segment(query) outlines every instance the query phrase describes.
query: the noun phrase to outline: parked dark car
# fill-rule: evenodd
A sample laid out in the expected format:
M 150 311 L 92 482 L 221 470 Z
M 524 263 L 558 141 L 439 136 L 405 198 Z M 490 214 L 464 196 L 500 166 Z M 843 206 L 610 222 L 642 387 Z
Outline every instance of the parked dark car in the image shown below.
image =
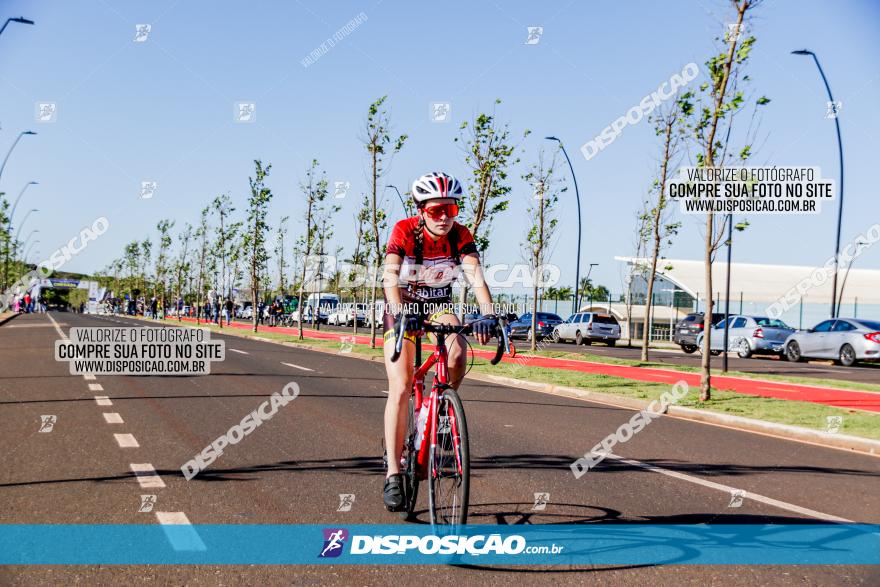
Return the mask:
M 704 312 L 688 314 L 676 324 L 675 331 L 673 337 L 673 342 L 679 345 L 685 353 L 689 354 L 694 352 L 698 349 L 697 340 L 697 336 L 704 331 Z M 725 316 L 723 313 L 712 313 L 712 326 L 723 320 Z
M 536 325 L 538 340 L 552 336 L 554 330 L 557 325 L 562 323 L 562 319 L 557 315 L 552 313 L 538 312 Z M 510 330 L 509 335 L 510 339 L 521 338 L 528 340 L 532 340 L 532 313 L 526 313 L 510 324 Z

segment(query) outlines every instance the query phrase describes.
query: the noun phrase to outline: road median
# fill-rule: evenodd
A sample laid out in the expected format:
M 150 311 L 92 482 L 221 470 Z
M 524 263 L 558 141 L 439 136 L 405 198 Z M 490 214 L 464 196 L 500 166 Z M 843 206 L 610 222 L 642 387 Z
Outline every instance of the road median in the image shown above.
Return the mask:
M 733 391 L 715 390 L 710 402 L 699 402 L 694 392 L 677 405 L 668 407 L 667 416 L 824 446 L 880 456 L 880 414 L 794 400 L 743 395 Z M 630 380 L 625 377 L 603 373 L 587 373 L 536 366 L 513 365 L 503 362 L 496 366 L 489 365 L 488 360 L 477 355 L 468 378 L 500 385 L 610 405 L 626 409 L 641 410 L 668 389 L 676 378 L 652 382 Z M 219 329 L 215 324 L 197 324 L 187 321 L 166 320 L 160 323 L 191 327 L 209 327 L 214 332 L 280 344 L 291 347 L 373 361 L 383 361 L 382 349 L 361 348 L 354 341 L 342 348 L 339 340 L 352 338 L 337 333 L 321 338 L 306 337 L 301 341 L 294 335 L 272 331 L 250 332 L 240 327 Z M 149 323 L 156 321 L 136 317 Z

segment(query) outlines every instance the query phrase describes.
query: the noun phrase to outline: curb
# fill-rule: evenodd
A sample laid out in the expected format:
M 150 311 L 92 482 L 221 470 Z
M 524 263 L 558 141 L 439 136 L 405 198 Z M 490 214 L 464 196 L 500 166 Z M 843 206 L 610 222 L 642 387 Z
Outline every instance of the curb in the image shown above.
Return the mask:
M 801 427 L 671 405 L 666 408 L 665 416 L 712 425 L 717 425 L 747 432 L 756 433 L 874 456 L 880 456 L 880 441 L 842 434 L 833 434 Z M 470 372 L 467 378 L 547 394 L 594 402 L 637 411 L 644 409 L 653 401 L 591 391 L 584 389 L 519 379 L 503 376 Z M 296 348 L 370 361 L 383 361 L 382 357 L 361 355 L 357 353 L 341 353 L 312 345 L 267 339 L 249 333 L 234 333 L 230 335 Z M 217 334 L 228 334 L 224 331 Z
M 13 312 L 8 315 L 8 316 L 0 318 L 0 326 L 1 326 L 12 320 L 17 317 L 20 313 Z

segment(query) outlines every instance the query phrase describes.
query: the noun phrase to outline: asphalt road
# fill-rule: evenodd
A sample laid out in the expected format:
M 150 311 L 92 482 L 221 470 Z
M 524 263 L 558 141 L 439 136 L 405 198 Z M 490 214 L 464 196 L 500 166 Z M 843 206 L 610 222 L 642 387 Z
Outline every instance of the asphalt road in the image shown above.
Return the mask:
M 729 370 L 749 373 L 781 375 L 880 384 L 880 363 L 868 364 L 860 364 L 850 367 L 835 365 L 831 360 L 817 360 L 795 363 L 770 355 L 757 355 L 748 359 L 742 359 L 731 353 L 728 357 Z M 618 341 L 619 346 L 609 347 L 602 343 L 578 346 L 571 343 L 554 343 L 547 340 L 541 342 L 543 349 L 599 355 L 622 359 L 640 360 L 641 349 L 636 347 L 627 348 L 624 341 Z M 701 359 L 700 353 L 687 354 L 677 349 L 650 349 L 650 361 L 672 365 L 681 365 L 699 368 Z M 351 328 L 321 325 L 321 330 L 351 332 Z M 712 358 L 713 369 L 720 373 L 722 360 L 720 356 Z M 520 339 L 515 341 L 518 348 L 528 349 L 529 342 Z M 359 328 L 359 333 L 369 332 L 368 328 Z
M 356 524 L 398 523 L 382 506 L 381 430 L 386 384 L 382 364 L 229 336 L 225 361 L 203 377 L 98 376 L 95 381 L 69 375 L 67 364 L 54 361 L 55 327 L 46 315 L 24 315 L 0 328 L 0 522 L 5 523 L 158 523 L 154 513 L 138 513 L 142 494 L 155 494 L 157 511 L 182 513 L 190 523 Z M 880 524 L 880 459 L 672 418 L 660 418 L 614 451 L 629 461 L 608 460 L 576 481 L 568 465 L 633 415 L 629 410 L 474 381 L 461 386 L 471 434 L 472 476 L 470 522 L 492 524 L 603 523 L 799 523 L 838 518 Z M 45 566 L 0 568 L 0 586 L 50 583 L 200 585 L 265 584 L 383 584 L 396 581 L 508 583 L 729 585 L 878 584 L 877 567 L 681 566 L 649 567 L 508 568 L 308 566 L 130 566 Z M 179 467 L 290 381 L 298 382 L 302 395 L 188 482 Z M 60 313 L 52 315 L 65 333 L 72 326 L 145 324 L 127 319 Z M 165 487 L 141 488 L 130 464 L 152 465 Z M 731 494 L 706 480 L 756 495 L 731 508 Z M 38 433 L 42 414 L 57 416 L 52 433 Z M 352 511 L 338 512 L 340 494 L 355 494 Z M 532 510 L 537 492 L 550 493 L 545 511 Z M 138 447 L 122 447 L 113 434 L 130 434 Z M 425 494 L 416 509 L 423 524 L 428 520 Z M 97 405 L 95 395 L 106 395 L 112 405 Z

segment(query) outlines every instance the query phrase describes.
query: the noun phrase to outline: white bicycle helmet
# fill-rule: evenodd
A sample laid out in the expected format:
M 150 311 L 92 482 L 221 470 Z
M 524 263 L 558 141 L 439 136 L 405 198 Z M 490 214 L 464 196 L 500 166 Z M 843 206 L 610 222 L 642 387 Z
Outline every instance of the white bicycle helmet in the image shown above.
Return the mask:
M 412 187 L 412 196 L 416 203 L 420 205 L 429 200 L 444 198 L 451 198 L 456 200 L 460 200 L 463 194 L 462 187 L 458 179 L 443 172 L 432 172 L 422 176 L 413 182 Z

